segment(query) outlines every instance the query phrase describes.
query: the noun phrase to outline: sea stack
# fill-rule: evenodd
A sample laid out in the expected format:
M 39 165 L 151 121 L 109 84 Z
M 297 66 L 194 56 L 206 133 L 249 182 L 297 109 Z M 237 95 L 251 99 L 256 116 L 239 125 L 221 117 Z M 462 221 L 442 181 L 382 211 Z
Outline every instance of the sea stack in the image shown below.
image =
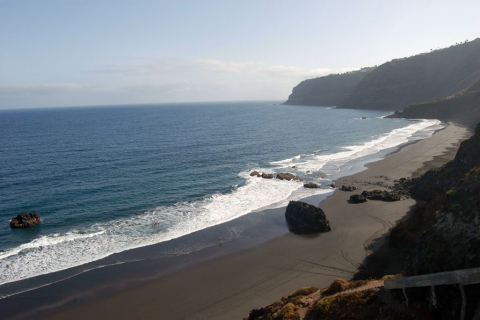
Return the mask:
M 331 230 L 328 219 L 322 209 L 312 205 L 303 202 L 297 201 L 290 201 L 287 207 L 285 215 L 290 231 L 297 234 L 307 234 L 330 231 Z
M 33 211 L 33 212 L 26 213 L 28 212 L 22 213 L 20 214 L 15 217 L 12 218 L 10 222 L 10 227 L 13 228 L 24 228 L 33 226 L 39 223 L 40 222 L 40 218 L 36 211 Z

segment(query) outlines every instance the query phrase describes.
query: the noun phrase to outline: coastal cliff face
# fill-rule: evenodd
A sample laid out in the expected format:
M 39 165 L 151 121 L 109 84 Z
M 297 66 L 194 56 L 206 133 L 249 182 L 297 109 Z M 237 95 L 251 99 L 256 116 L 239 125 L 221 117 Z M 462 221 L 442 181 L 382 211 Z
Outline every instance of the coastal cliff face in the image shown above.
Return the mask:
M 449 121 L 469 126 L 471 127 L 480 121 L 480 81 L 477 81 L 473 86 L 453 96 L 424 103 L 411 105 L 405 108 L 403 112 L 398 112 L 388 117 L 391 118 L 424 119 L 438 119 L 444 121 Z
M 421 221 L 422 232 L 416 240 L 410 252 L 411 260 L 407 269 L 407 273 L 414 275 L 468 268 L 480 267 L 480 256 L 478 252 L 480 245 L 480 123 L 474 135 L 462 143 L 454 160 L 448 163 L 438 170 L 431 170 L 421 177 L 412 181 L 412 196 L 420 200 L 427 200 L 428 202 L 418 210 L 412 218 L 399 225 L 393 232 L 393 241 L 400 245 L 401 237 L 395 240 L 399 233 L 412 234 L 417 229 L 414 225 Z
M 338 106 L 344 103 L 344 102 L 353 91 L 358 84 L 373 68 L 364 68 L 360 70 L 343 74 L 332 74 L 327 76 L 303 81 L 294 88 L 293 89 L 292 93 L 284 104 L 289 105 L 299 105 L 332 106 Z
M 301 297 L 292 294 L 268 306 L 253 310 L 247 320 L 294 319 L 339 319 L 348 315 L 352 318 L 375 319 L 380 313 L 386 319 L 458 319 L 462 301 L 456 286 L 439 286 L 435 287 L 437 306 L 430 308 L 431 302 L 423 289 L 409 289 L 410 306 L 404 307 L 404 294 L 375 288 L 375 283 L 395 276 L 387 276 L 385 272 L 403 272 L 405 276 L 417 275 L 480 267 L 480 257 L 478 250 L 480 243 L 480 124 L 478 124 L 473 136 L 461 143 L 454 159 L 439 169 L 431 169 L 421 177 L 413 179 L 401 179 L 402 188 L 409 189 L 412 197 L 425 203 L 418 205 L 410 217 L 393 228 L 386 243 L 370 255 L 360 268 L 360 272 L 355 275 L 355 280 L 364 281 L 362 290 L 348 290 L 343 294 L 331 295 L 330 289 L 336 284 L 345 289 L 356 283 L 336 279 L 329 289 L 322 289 Z M 480 285 L 471 285 L 466 289 L 467 305 L 466 319 L 471 319 L 474 313 L 480 313 Z M 375 278 L 382 280 L 364 280 Z
M 353 73 L 349 74 L 323 77 L 304 81 L 294 88 L 292 94 L 285 104 L 335 106 L 342 108 L 382 110 L 402 110 L 410 104 L 427 102 L 436 99 L 448 97 L 468 88 L 480 80 L 480 38 L 470 42 L 435 51 L 406 58 L 393 60 L 370 70 L 362 75 Z

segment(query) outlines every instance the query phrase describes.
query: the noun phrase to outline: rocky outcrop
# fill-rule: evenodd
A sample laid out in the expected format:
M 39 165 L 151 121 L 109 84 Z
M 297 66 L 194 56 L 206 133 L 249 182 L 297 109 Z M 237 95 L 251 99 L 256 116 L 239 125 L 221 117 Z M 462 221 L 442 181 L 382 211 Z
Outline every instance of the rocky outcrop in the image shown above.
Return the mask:
M 339 187 L 339 190 L 346 191 L 350 192 L 355 190 L 358 188 L 353 186 L 348 186 L 342 185 L 340 189 Z
M 402 110 L 407 106 L 414 103 L 421 103 L 453 95 L 468 88 L 480 79 L 480 38 L 470 42 L 435 51 L 406 58 L 396 59 L 380 65 L 362 79 L 348 98 L 340 107 L 344 108 L 390 110 Z
M 12 218 L 10 222 L 10 227 L 13 228 L 24 228 L 33 226 L 39 223 L 40 222 L 40 218 L 37 212 L 33 211 L 33 212 L 26 213 L 28 212 L 22 213 L 20 214 L 15 217 Z
M 456 95 L 423 103 L 410 105 L 403 110 L 403 112 L 397 112 L 387 117 L 388 118 L 426 119 L 438 119 L 442 121 L 458 123 L 466 126 L 473 127 L 480 121 L 480 80 L 468 89 L 457 94 Z
M 322 209 L 312 205 L 303 202 L 297 201 L 290 201 L 286 209 L 285 215 L 288 225 L 290 231 L 297 234 L 306 234 L 330 231 L 331 230 L 328 219 Z
M 401 196 L 394 192 L 392 192 L 381 190 L 375 190 L 371 191 L 363 191 L 361 195 L 367 199 L 370 200 L 375 200 L 391 202 L 401 200 Z
M 301 181 L 303 180 L 299 177 L 293 174 L 289 173 L 278 173 L 276 177 L 277 179 L 290 181 L 292 180 L 297 181 Z
M 396 59 L 376 67 L 342 75 L 333 75 L 304 81 L 294 88 L 286 104 L 299 105 L 336 106 L 342 108 L 388 110 L 402 110 L 408 105 L 428 102 L 434 99 L 445 98 L 456 94 L 470 87 L 480 80 L 480 38 L 475 40 L 446 48 L 405 58 Z
M 326 76 L 303 81 L 294 88 L 293 87 L 292 93 L 284 104 L 289 105 L 306 105 L 329 106 L 338 106 L 344 103 L 344 102 L 353 91 L 357 85 L 373 68 L 363 68 L 363 69 L 342 74 L 333 74 Z
M 312 182 L 309 182 L 304 184 L 304 188 L 319 188 L 321 187 L 317 184 Z
M 262 178 L 267 179 L 273 179 L 274 177 L 274 175 L 272 174 L 263 173 L 261 176 Z
M 254 177 L 253 176 L 261 177 L 261 174 L 257 171 L 255 170 L 251 172 L 250 175 L 250 176 Z
M 367 200 L 364 196 L 356 194 L 357 195 L 354 195 L 350 196 L 349 202 L 355 204 L 363 203 L 367 201 Z
M 412 180 L 411 196 L 419 200 L 430 200 L 439 195 L 443 194 L 449 190 L 469 172 L 473 168 L 480 167 L 480 123 L 476 128 L 474 135 L 468 139 L 462 142 L 453 161 L 451 161 L 442 167 L 437 169 L 432 169 L 428 171 L 420 177 Z

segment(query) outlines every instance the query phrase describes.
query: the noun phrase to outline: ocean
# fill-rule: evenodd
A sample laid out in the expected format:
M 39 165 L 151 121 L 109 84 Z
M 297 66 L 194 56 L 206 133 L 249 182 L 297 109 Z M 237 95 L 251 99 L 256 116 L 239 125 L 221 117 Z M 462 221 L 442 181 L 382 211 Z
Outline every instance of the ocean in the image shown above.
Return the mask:
M 241 217 L 252 212 L 285 206 L 289 201 L 331 192 L 331 180 L 362 170 L 364 164 L 382 158 L 402 145 L 431 135 L 443 125 L 435 120 L 384 119 L 385 112 L 341 109 L 328 107 L 289 106 L 270 102 L 229 102 L 58 108 L 0 111 L 0 287 L 0 298 L 12 294 L 12 283 L 72 268 L 128 250 L 168 241 Z M 269 173 L 289 172 L 321 185 L 321 189 L 305 189 L 302 182 L 262 179 L 248 175 L 253 170 Z M 26 229 L 10 229 L 9 219 L 22 212 L 36 210 L 43 219 L 39 225 Z M 216 237 L 199 244 L 176 248 L 176 253 L 188 253 L 217 242 Z

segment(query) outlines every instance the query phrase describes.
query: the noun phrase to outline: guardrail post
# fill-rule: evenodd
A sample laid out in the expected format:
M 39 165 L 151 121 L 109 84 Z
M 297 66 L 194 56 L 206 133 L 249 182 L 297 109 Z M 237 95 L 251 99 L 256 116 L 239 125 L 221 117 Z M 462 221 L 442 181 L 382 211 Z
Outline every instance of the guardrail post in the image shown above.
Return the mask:
M 406 306 L 408 307 L 409 302 L 408 301 L 408 297 L 406 293 L 406 289 L 405 284 L 404 282 L 403 288 L 402 290 L 406 300 Z
M 431 287 L 431 291 L 432 303 L 435 308 L 437 307 L 436 295 L 435 294 L 435 288 L 433 284 Z
M 463 320 L 465 320 L 466 306 L 466 298 L 463 286 L 463 284 L 459 284 L 460 292 L 461 290 L 462 300 L 461 317 L 460 319 Z

